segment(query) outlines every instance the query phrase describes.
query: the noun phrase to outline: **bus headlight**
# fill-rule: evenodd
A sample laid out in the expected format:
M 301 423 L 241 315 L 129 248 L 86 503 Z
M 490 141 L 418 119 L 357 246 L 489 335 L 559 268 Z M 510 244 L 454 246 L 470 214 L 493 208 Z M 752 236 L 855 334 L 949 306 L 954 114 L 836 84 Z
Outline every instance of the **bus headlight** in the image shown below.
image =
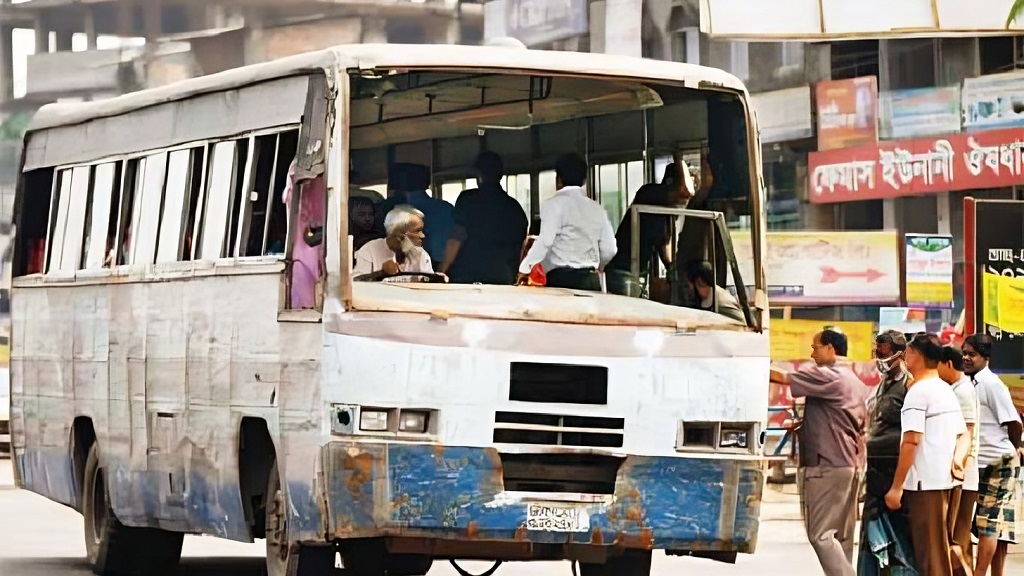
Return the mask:
M 427 431 L 429 420 L 429 412 L 423 411 L 406 411 L 404 410 L 400 413 L 399 426 L 399 432 L 418 433 L 422 434 Z
M 721 434 L 720 445 L 721 448 L 748 448 L 748 430 L 735 430 L 723 429 Z
M 383 432 L 388 430 L 388 417 L 389 413 L 387 410 L 363 409 L 360 414 L 360 430 L 372 432 Z

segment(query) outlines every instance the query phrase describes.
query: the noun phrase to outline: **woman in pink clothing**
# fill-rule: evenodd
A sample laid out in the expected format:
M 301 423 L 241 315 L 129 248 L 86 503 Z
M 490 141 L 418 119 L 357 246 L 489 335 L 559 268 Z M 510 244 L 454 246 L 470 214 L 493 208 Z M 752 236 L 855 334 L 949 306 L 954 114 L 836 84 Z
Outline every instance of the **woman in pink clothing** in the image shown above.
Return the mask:
M 326 191 L 322 174 L 311 180 L 306 180 L 298 183 L 299 193 L 299 210 L 296 229 L 293 234 L 292 270 L 290 309 L 308 309 L 315 308 L 315 287 L 322 274 L 323 251 L 323 233 L 325 218 Z M 286 188 L 283 194 L 283 201 L 289 211 L 292 207 L 292 195 L 295 185 L 296 163 L 294 159 L 290 166 Z

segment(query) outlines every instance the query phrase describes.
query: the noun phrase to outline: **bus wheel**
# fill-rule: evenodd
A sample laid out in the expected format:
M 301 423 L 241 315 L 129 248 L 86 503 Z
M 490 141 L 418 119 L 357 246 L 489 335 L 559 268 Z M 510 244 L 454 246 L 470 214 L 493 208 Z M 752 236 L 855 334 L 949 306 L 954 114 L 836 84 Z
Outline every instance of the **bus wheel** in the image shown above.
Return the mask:
M 288 570 L 289 552 L 287 521 L 288 514 L 284 492 L 281 488 L 281 484 L 276 458 L 269 472 L 266 495 L 265 512 L 266 542 L 266 562 L 267 576 L 285 576 Z
M 116 517 L 111 506 L 104 470 L 99 464 L 98 446 L 94 443 L 89 450 L 85 470 L 83 486 L 83 512 L 87 557 L 95 573 L 103 576 L 142 573 L 175 573 L 180 560 L 183 538 L 183 534 L 152 528 L 125 527 Z
M 627 551 L 624 555 L 608 558 L 606 564 L 596 564 L 580 563 L 580 576 L 649 576 L 651 572 L 651 565 L 652 555 L 651 551 Z

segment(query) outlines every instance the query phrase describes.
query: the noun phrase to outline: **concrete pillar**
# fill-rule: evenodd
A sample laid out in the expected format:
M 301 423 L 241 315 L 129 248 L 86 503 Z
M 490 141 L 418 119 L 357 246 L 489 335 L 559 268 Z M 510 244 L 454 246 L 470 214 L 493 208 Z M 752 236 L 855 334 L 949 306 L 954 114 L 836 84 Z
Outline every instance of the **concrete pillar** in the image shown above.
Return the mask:
M 56 29 L 56 52 L 62 52 L 71 51 L 73 48 L 73 35 L 74 33 L 72 29 L 64 28 Z
M 38 18 L 35 23 L 35 54 L 44 54 L 50 52 L 50 30 L 44 23 L 43 18 Z
M 454 15 L 447 20 L 445 28 L 445 37 L 442 41 L 446 44 L 457 44 L 461 43 L 461 19 L 457 11 Z
M 936 196 L 937 228 L 937 234 L 952 234 L 951 229 L 950 192 L 942 192 Z
M 13 81 L 14 77 L 13 62 L 13 26 L 0 26 L 0 102 L 5 102 L 13 99 Z
M 888 230 L 899 230 L 900 228 L 897 211 L 896 199 L 891 198 L 883 199 L 883 229 Z
M 374 17 L 364 17 L 362 20 L 362 43 L 376 43 L 380 44 L 388 42 L 386 22 L 386 19 Z
M 144 33 L 147 45 L 147 52 L 151 52 L 155 49 L 155 45 L 162 34 L 162 0 L 147 0 L 143 5 Z
M 118 4 L 117 15 L 117 32 L 118 36 L 125 38 L 131 37 L 136 35 L 134 23 L 135 17 L 135 3 L 130 0 L 126 0 Z
M 97 33 L 94 9 L 90 5 L 86 5 L 83 7 L 84 11 L 84 29 L 87 39 L 87 50 L 97 50 Z

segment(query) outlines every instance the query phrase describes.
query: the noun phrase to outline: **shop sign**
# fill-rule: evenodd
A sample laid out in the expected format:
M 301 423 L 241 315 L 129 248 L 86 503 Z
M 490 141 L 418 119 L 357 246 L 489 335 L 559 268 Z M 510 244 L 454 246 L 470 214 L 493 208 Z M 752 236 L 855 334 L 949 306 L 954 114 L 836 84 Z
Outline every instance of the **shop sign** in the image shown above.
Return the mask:
M 588 30 L 589 16 L 589 0 L 497 0 L 487 4 L 489 15 L 500 15 L 504 17 L 504 35 L 517 39 L 529 46 L 535 46 L 586 34 Z M 500 4 L 505 5 L 502 12 Z
M 979 200 L 966 198 L 964 211 L 966 318 L 967 334 L 979 332 L 988 333 L 994 340 L 991 366 L 994 371 L 1005 374 L 1024 374 L 1024 202 L 1014 201 Z
M 849 79 L 817 82 L 816 95 L 818 118 L 818 150 L 838 149 L 878 142 L 878 124 L 877 113 L 878 93 L 876 76 Z
M 881 307 L 879 310 L 879 325 L 878 329 L 880 333 L 885 331 L 894 330 L 906 334 L 912 334 L 927 331 L 927 326 L 926 319 L 927 313 L 925 309 L 920 309 L 901 307 Z
M 962 103 L 963 123 L 965 130 L 991 129 L 1024 126 L 1024 75 L 1020 71 L 1011 73 L 992 75 L 965 79 L 962 92 Z
M 884 139 L 897 139 L 956 133 L 960 132 L 961 120 L 960 86 L 929 88 L 883 92 L 880 96 L 880 136 Z
M 1006 187 L 1021 184 L 1024 177 L 1024 132 L 1015 128 L 967 134 L 957 134 L 939 138 L 880 142 L 873 145 L 821 152 L 813 152 L 809 154 L 810 198 L 813 203 L 829 203 L 898 197 L 939 192 Z
M 767 254 L 765 267 L 770 303 L 775 306 L 872 305 L 894 305 L 900 302 L 901 277 L 899 270 L 899 253 L 902 245 L 897 231 L 774 231 L 767 233 Z M 734 248 L 743 278 L 754 278 L 750 234 L 734 234 L 733 239 Z
M 906 298 L 908 306 L 923 308 L 950 308 L 953 302 L 953 237 L 948 235 L 929 235 L 907 234 L 905 238 L 906 248 Z
M 813 136 L 813 127 L 811 103 L 811 88 L 807 86 L 799 87 L 755 94 L 751 96 L 752 107 L 756 113 L 761 143 L 768 144 L 808 138 Z

